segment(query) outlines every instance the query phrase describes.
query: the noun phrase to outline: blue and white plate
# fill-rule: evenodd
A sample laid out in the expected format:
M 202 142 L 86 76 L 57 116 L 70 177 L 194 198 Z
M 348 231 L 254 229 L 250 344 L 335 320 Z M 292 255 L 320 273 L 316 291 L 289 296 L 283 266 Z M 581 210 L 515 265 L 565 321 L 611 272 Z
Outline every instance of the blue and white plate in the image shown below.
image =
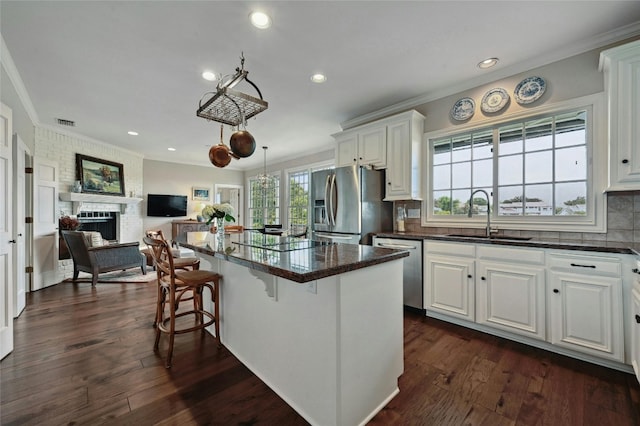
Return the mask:
M 517 86 L 514 91 L 514 95 L 515 99 L 518 103 L 523 105 L 532 103 L 541 97 L 544 93 L 546 89 L 546 84 L 545 80 L 536 76 L 523 79 Z
M 483 97 L 481 103 L 481 110 L 486 113 L 494 113 L 499 111 L 505 107 L 509 101 L 509 96 L 506 90 L 501 88 L 493 88 L 486 93 Z
M 451 116 L 454 120 L 461 121 L 467 120 L 473 116 L 475 111 L 475 103 L 472 98 L 467 97 L 459 100 L 455 103 L 451 110 Z

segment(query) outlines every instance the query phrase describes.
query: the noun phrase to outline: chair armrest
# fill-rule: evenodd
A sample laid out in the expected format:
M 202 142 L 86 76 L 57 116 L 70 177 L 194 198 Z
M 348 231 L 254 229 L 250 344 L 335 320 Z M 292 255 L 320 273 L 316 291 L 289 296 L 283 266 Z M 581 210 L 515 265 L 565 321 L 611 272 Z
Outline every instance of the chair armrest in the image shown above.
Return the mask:
M 93 251 L 106 250 L 122 248 L 127 247 L 139 247 L 139 242 L 131 242 L 129 243 L 123 243 L 111 244 L 102 246 L 90 247 L 89 246 L 88 251 Z

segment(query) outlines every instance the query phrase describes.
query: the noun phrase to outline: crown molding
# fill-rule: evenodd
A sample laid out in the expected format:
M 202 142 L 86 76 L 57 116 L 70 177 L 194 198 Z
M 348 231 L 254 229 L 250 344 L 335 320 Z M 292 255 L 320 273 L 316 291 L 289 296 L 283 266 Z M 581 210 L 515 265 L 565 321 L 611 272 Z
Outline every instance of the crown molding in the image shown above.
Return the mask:
M 26 88 L 15 65 L 9 50 L 1 34 L 0 35 L 1 44 L 0 49 L 0 61 L 12 84 L 18 96 L 32 123 L 35 125 L 39 124 L 39 119 L 37 113 Z
M 624 40 L 640 36 L 640 21 L 595 36 L 554 51 L 543 56 L 530 59 L 471 79 L 408 99 L 381 109 L 354 118 L 340 123 L 341 128 L 345 130 L 401 112 L 408 110 L 433 101 L 505 78 L 580 54 Z

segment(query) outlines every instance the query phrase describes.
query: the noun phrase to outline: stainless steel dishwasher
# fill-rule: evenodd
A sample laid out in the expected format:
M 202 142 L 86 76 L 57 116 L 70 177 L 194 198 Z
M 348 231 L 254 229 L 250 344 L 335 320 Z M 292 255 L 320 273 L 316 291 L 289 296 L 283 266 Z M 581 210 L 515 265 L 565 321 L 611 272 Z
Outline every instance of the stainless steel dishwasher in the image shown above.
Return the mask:
M 403 297 L 404 305 L 418 309 L 423 310 L 423 240 L 415 240 L 391 238 L 387 238 L 374 236 L 373 241 L 373 246 L 388 248 L 405 250 L 409 251 L 410 255 L 404 258 L 403 275 Z

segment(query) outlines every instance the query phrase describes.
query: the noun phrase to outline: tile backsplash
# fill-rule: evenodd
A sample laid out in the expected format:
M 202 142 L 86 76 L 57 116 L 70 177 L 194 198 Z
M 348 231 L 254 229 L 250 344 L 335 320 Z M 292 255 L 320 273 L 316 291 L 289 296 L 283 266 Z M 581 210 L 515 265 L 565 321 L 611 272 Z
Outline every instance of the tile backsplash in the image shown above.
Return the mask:
M 629 242 L 640 243 L 640 191 L 627 191 L 625 192 L 613 192 L 607 193 L 607 233 L 599 233 L 562 232 L 552 231 L 534 231 L 500 230 L 505 235 L 523 236 L 544 239 L 552 239 L 569 240 L 579 242 L 600 241 Z M 484 229 L 466 229 L 442 227 L 421 227 L 421 218 L 406 218 L 405 223 L 405 231 L 410 232 L 416 232 L 428 234 L 438 234 L 459 233 L 480 234 L 484 233 Z M 395 206 L 403 205 L 407 209 L 421 209 L 422 201 L 395 201 Z

